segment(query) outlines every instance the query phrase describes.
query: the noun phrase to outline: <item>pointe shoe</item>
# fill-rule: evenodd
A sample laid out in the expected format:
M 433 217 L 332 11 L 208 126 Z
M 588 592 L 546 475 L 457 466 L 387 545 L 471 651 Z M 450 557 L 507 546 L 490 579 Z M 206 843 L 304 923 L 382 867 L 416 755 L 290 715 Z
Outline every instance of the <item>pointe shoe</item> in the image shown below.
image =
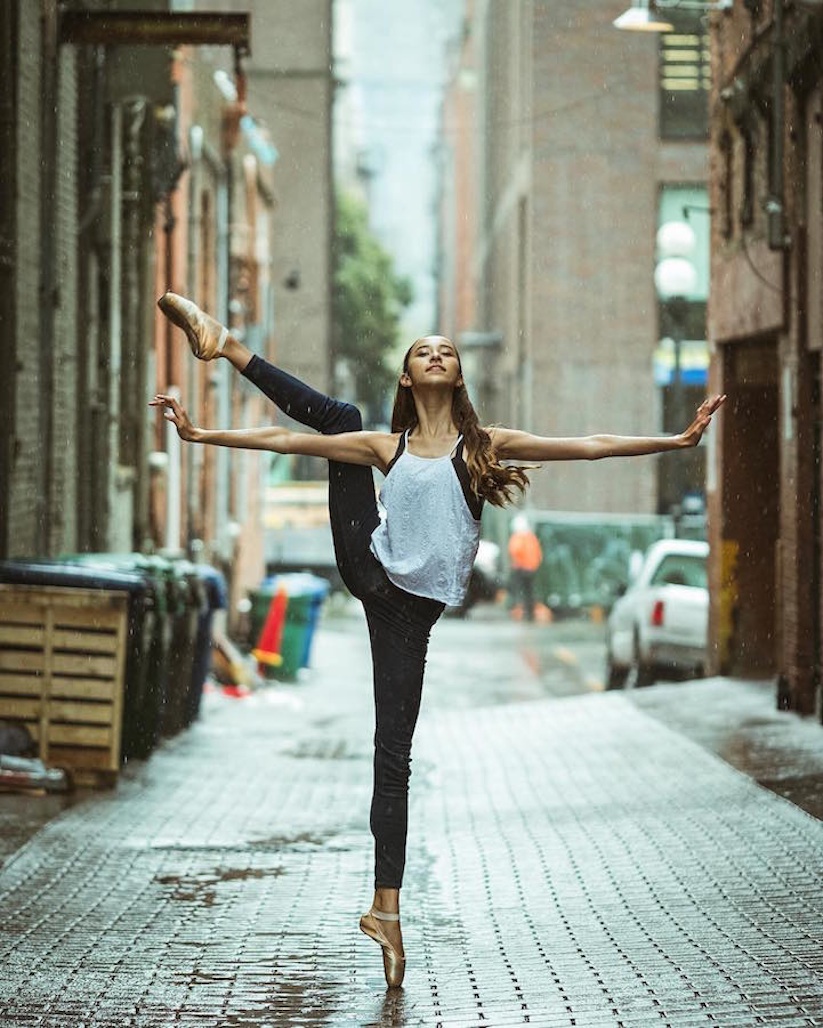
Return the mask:
M 223 351 L 229 330 L 203 311 L 190 300 L 172 292 L 166 292 L 157 302 L 160 309 L 166 317 L 185 332 L 192 352 L 198 358 L 205 361 L 212 360 Z
M 389 987 L 399 987 L 403 981 L 405 970 L 405 957 L 396 950 L 383 933 L 379 921 L 399 922 L 400 918 L 399 914 L 380 912 L 373 907 L 360 918 L 360 930 L 380 945 L 383 951 L 383 960 L 386 982 Z

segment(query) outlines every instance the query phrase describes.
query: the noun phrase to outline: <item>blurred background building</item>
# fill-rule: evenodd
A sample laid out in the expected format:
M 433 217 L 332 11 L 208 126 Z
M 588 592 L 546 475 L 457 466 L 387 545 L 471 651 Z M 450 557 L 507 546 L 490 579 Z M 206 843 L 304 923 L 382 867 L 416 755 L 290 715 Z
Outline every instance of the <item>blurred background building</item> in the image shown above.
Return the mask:
M 541 434 L 572 435 L 603 431 L 635 435 L 676 428 L 704 390 L 706 378 L 705 308 L 708 289 L 708 43 L 706 23 L 699 12 L 678 12 L 671 31 L 660 35 L 616 32 L 611 22 L 626 5 L 619 0 L 569 0 L 560 4 L 518 0 L 505 4 L 471 0 L 452 60 L 452 72 L 443 107 L 440 307 L 442 330 L 462 342 L 484 421 L 515 425 Z M 534 477 L 530 501 L 537 507 L 576 511 L 667 513 L 691 497 L 702 498 L 705 461 L 702 449 L 691 460 L 625 462 L 600 475 L 580 465 L 558 465 Z M 693 226 L 695 278 L 674 326 L 668 304 L 655 290 L 656 231 L 672 219 Z M 679 368 L 674 367 L 672 337 L 682 344 Z

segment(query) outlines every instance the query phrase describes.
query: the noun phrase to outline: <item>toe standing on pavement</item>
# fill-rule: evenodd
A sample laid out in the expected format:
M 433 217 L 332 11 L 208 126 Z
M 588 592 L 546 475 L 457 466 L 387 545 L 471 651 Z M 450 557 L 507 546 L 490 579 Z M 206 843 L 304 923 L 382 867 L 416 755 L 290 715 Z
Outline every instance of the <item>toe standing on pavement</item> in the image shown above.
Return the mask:
M 440 335 L 416 339 L 404 357 L 396 394 L 390 432 L 363 431 L 360 413 L 355 406 L 326 396 L 248 351 L 229 331 L 186 299 L 168 292 L 158 301 L 162 311 L 185 332 L 195 356 L 204 360 L 224 357 L 284 412 L 320 435 L 299 433 L 277 426 L 238 430 L 204 430 L 194 426 L 178 400 L 159 393 L 150 404 L 161 408 L 185 441 L 324 457 L 329 461 L 329 508 L 337 562 L 345 584 L 364 606 L 371 643 L 375 695 L 374 784 L 369 824 L 375 841 L 375 891 L 372 907 L 360 920 L 361 930 L 381 945 L 387 985 L 400 985 L 406 967 L 399 921 L 399 896 L 405 864 L 408 786 L 412 737 L 418 715 L 429 633 L 447 605 L 458 605 L 463 599 L 479 540 L 481 511 L 485 500 L 501 507 L 528 484 L 527 467 L 502 463 L 597 459 L 650 454 L 696 446 L 725 397 L 717 395 L 702 402 L 691 425 L 680 435 L 661 437 L 594 436 L 566 438 L 542 437 L 509 428 L 481 428 L 464 384 L 459 354 L 453 343 Z M 387 515 L 381 522 L 373 485 L 372 465 L 386 475 L 379 497 Z

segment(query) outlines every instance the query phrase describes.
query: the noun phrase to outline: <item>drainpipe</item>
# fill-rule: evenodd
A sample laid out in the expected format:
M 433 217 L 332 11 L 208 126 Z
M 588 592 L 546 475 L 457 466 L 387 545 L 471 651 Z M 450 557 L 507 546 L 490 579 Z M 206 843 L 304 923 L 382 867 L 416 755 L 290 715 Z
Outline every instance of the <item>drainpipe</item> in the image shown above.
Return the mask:
M 102 214 L 103 176 L 102 158 L 105 134 L 104 78 L 105 54 L 102 47 L 95 47 L 89 57 L 85 72 L 89 76 L 88 99 L 84 101 L 91 112 L 88 121 L 89 129 L 81 150 L 82 158 L 88 165 L 88 173 L 80 178 L 81 206 L 78 213 L 80 316 L 83 327 L 83 344 L 78 347 L 76 414 L 78 429 L 76 470 L 78 502 L 77 506 L 78 546 L 79 551 L 95 550 L 97 528 L 100 523 L 100 482 L 107 464 L 100 452 L 99 415 L 101 399 L 98 381 L 100 364 L 98 357 L 100 334 L 98 295 L 99 279 L 98 245 L 95 227 Z
M 164 199 L 164 221 L 163 225 L 164 241 L 164 269 L 165 289 L 170 290 L 175 288 L 174 274 L 174 231 L 176 227 L 176 221 L 170 192 Z M 166 387 L 170 387 L 174 382 L 174 363 L 172 357 L 174 340 L 172 322 L 164 317 L 164 349 L 165 353 L 164 370 L 164 381 Z
M 141 312 L 142 293 L 141 289 L 143 206 L 143 134 L 147 105 L 143 97 L 129 101 L 125 108 L 124 166 L 122 229 L 123 233 L 122 262 L 124 287 L 121 298 L 123 309 L 121 355 L 120 404 L 120 460 L 125 467 L 121 473 L 120 490 L 128 490 L 133 496 L 129 506 L 132 516 L 128 531 L 134 547 L 143 539 L 138 500 L 143 442 L 143 401 L 145 385 L 141 371 L 144 364 Z
M 166 487 L 167 503 L 165 549 L 170 553 L 175 553 L 179 550 L 182 519 L 181 505 L 182 467 L 181 442 L 175 427 L 169 422 L 165 420 L 165 448 L 168 455 L 168 470 Z M 167 386 L 167 393 L 180 401 L 181 392 L 178 386 Z
M 122 170 L 123 157 L 122 152 L 123 111 L 119 102 L 112 106 L 111 121 L 110 238 L 109 294 L 108 415 L 109 460 L 108 483 L 108 521 L 106 537 L 111 545 L 118 527 L 115 523 L 119 505 L 120 427 L 122 352 L 122 195 L 123 191 Z
M 39 249 L 40 261 L 39 303 L 40 310 L 39 369 L 41 403 L 40 410 L 40 445 L 37 547 L 39 555 L 50 555 L 52 550 L 54 443 L 54 345 L 56 329 L 57 271 L 55 200 L 57 173 L 57 149 L 59 88 L 57 0 L 42 0 L 41 132 L 40 229 Z
M 202 228 L 201 207 L 201 166 L 203 146 L 203 128 L 195 123 L 189 130 L 189 152 L 190 156 L 187 243 L 187 295 L 202 306 L 206 298 L 200 295 L 201 267 L 202 258 L 200 245 Z M 202 477 L 204 461 L 203 447 L 190 446 L 184 449 L 186 464 L 186 497 L 187 515 L 186 552 L 191 557 L 194 538 L 204 534 L 205 511 L 201 511 L 199 485 Z M 199 376 L 198 362 L 188 360 L 185 366 L 187 403 L 197 419 L 199 412 L 199 397 L 197 388 Z
M 784 186 L 785 70 L 784 7 L 785 0 L 774 0 L 772 71 L 773 84 L 772 109 L 772 126 L 769 169 L 769 196 L 766 202 L 768 229 L 768 245 L 771 250 L 787 250 L 789 243 L 785 226 Z
M 227 326 L 230 322 L 228 282 L 230 270 L 229 251 L 229 227 L 228 194 L 224 164 L 216 164 L 217 181 L 215 217 L 217 228 L 216 280 L 217 284 L 216 313 L 218 319 Z M 218 527 L 216 545 L 221 558 L 227 561 L 231 558 L 233 542 L 227 535 L 230 521 L 230 453 L 226 447 L 217 447 L 216 502 L 217 523 Z M 231 424 L 231 371 L 227 361 L 216 361 L 217 389 L 217 402 L 216 421 L 219 426 L 229 428 Z
M 823 454 L 821 444 L 821 434 L 823 427 L 821 420 L 821 377 L 820 360 L 815 360 L 811 383 L 812 433 L 812 465 L 813 469 L 810 508 L 811 522 L 813 526 L 812 539 L 812 558 L 810 571 L 812 599 L 812 632 L 811 632 L 815 713 L 819 721 L 823 720 L 823 697 L 821 667 L 823 641 L 821 639 L 821 480 L 820 471 Z
M 10 517 L 9 504 L 14 457 L 15 424 L 16 338 L 16 222 L 17 96 L 16 81 L 18 65 L 16 50 L 18 40 L 17 5 L 3 2 L 0 6 L 0 321 L 7 344 L 12 346 L 12 360 L 0 380 L 0 557 L 8 556 L 10 540 Z

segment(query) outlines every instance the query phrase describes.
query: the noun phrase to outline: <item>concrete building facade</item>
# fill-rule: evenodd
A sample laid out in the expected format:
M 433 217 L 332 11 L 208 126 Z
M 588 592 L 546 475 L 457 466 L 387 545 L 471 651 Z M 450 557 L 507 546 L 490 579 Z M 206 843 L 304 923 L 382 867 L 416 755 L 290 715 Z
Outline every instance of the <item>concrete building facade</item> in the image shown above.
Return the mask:
M 466 74 L 467 54 L 473 53 L 478 147 L 474 155 L 477 189 L 469 188 L 459 147 L 453 154 L 455 211 L 447 215 L 454 227 L 443 239 L 444 284 L 470 279 L 475 300 L 472 325 L 444 298 L 444 330 L 463 337 L 464 348 L 483 347 L 473 362 L 483 371 L 475 387 L 485 421 L 511 424 L 547 435 L 572 435 L 603 431 L 645 435 L 664 429 L 664 392 L 655 381 L 653 357 L 665 332 L 654 284 L 655 238 L 667 188 L 704 189 L 708 170 L 705 131 L 666 138 L 662 129 L 661 44 L 655 35 L 618 32 L 611 23 L 626 5 L 619 0 L 571 0 L 562 4 L 529 0 L 503 4 L 478 0 L 467 7 L 466 35 L 446 111 L 454 110 L 472 77 Z M 558 465 L 534 477 L 530 501 L 537 507 L 577 511 L 667 513 L 671 504 L 662 491 L 659 459 L 616 463 L 603 475 L 576 464 Z M 470 259 L 464 255 L 459 233 L 472 218 L 464 204 L 475 202 L 477 242 Z M 687 480 L 702 490 L 702 460 L 689 473 Z

